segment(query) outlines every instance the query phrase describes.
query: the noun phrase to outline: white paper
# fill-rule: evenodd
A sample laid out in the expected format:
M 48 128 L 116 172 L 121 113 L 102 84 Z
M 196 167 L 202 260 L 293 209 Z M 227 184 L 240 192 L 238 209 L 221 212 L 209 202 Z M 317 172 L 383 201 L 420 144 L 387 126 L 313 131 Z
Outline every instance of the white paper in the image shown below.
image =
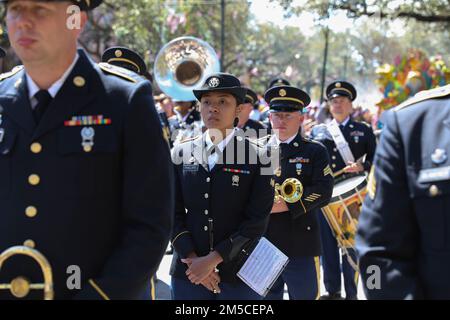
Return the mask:
M 240 279 L 261 296 L 265 297 L 268 292 L 283 270 L 289 261 L 288 257 L 270 242 L 266 238 L 262 237 L 253 251 L 248 257 L 246 261 L 237 274 Z

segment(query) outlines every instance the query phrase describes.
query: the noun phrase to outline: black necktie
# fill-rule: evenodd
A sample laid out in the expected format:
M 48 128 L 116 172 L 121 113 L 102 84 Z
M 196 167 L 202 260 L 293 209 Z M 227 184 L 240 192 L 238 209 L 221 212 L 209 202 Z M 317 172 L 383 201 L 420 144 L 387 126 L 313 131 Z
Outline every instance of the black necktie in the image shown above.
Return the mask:
M 340 123 L 339 127 L 342 132 L 344 131 L 345 126 L 341 124 Z
M 280 150 L 282 154 L 285 154 L 288 148 L 288 145 L 290 144 L 284 143 L 280 143 Z
M 33 111 L 33 115 L 37 124 L 39 123 L 42 118 L 52 99 L 52 98 L 48 91 L 46 90 L 40 90 L 33 96 L 37 99 L 38 103 L 35 107 Z

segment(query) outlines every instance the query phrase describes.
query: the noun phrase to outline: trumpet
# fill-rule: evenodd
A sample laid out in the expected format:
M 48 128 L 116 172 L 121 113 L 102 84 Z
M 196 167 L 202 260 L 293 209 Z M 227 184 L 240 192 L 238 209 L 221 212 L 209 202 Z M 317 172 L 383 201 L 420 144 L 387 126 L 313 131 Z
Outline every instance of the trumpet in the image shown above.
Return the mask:
M 18 277 L 14 279 L 8 284 L 0 284 L 0 290 L 9 290 L 14 297 L 19 298 L 24 298 L 29 294 L 30 290 L 44 290 L 44 300 L 53 300 L 54 296 L 53 281 L 52 270 L 50 264 L 43 254 L 36 250 L 26 246 L 15 246 L 6 250 L 0 254 L 0 271 L 4 262 L 13 256 L 18 255 L 22 255 L 29 256 L 39 264 L 44 278 L 44 283 L 31 283 L 24 277 Z
M 279 203 L 280 198 L 289 203 L 294 203 L 298 202 L 301 198 L 303 194 L 303 185 L 298 179 L 294 178 L 288 178 L 281 184 L 275 184 L 275 194 L 274 201 Z

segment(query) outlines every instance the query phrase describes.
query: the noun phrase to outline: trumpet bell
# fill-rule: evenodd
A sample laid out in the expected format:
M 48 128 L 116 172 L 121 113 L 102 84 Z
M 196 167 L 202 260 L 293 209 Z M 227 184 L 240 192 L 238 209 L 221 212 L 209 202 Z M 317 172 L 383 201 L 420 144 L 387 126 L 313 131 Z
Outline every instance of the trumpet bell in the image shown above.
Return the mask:
M 281 198 L 286 202 L 290 203 L 294 203 L 298 202 L 301 198 L 303 194 L 303 185 L 298 179 L 294 178 L 289 178 L 284 181 L 282 185 L 277 184 L 275 187 L 275 203 Z
M 192 90 L 199 89 L 209 74 L 220 72 L 220 63 L 215 51 L 209 44 L 204 41 L 194 37 L 187 36 L 174 39 L 168 43 L 161 49 L 156 58 L 154 66 L 154 72 L 155 80 L 163 92 L 174 100 L 183 101 L 192 101 L 196 100 Z

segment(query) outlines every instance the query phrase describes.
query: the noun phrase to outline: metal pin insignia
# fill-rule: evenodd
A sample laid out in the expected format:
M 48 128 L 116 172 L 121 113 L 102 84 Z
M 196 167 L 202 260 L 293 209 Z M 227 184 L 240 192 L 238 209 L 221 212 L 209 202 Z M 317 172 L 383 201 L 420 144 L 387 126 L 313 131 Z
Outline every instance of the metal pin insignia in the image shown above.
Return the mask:
M 94 142 L 95 130 L 91 127 L 83 127 L 83 128 L 81 131 L 83 151 L 88 152 L 92 151 L 92 147 L 94 146 Z
M 446 151 L 443 149 L 441 149 L 439 148 L 435 150 L 431 156 L 431 159 L 434 164 L 439 165 L 445 163 L 448 158 Z

